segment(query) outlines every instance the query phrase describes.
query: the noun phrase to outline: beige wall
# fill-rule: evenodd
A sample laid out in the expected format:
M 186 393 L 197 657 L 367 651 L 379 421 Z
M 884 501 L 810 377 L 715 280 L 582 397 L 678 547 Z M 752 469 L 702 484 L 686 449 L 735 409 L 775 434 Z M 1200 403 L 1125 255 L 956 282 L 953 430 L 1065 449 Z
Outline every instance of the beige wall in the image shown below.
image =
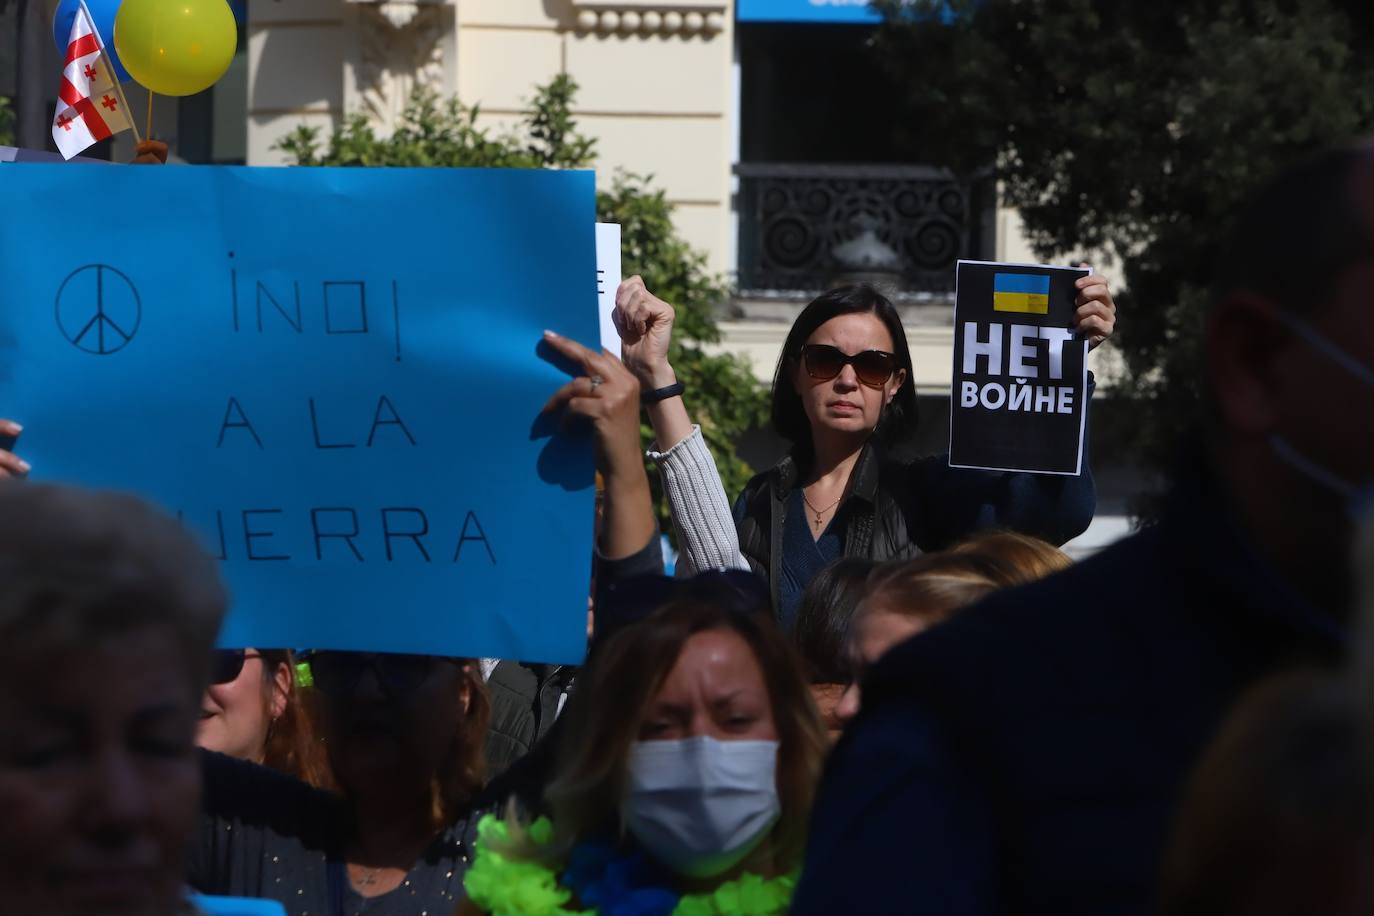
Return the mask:
M 677 226 L 691 244 L 707 252 L 713 269 L 724 271 L 729 265 L 731 119 L 734 102 L 731 75 L 733 13 L 726 2 L 645 2 L 616 5 L 610 18 L 604 5 L 577 4 L 570 0 L 459 0 L 457 30 L 457 89 L 462 100 L 479 102 L 491 124 L 509 123 L 525 109 L 533 87 L 564 71 L 580 84 L 575 109 L 581 131 L 597 140 L 599 181 L 605 187 L 618 167 L 652 175 L 678 210 Z
M 251 0 L 249 10 L 248 43 L 247 161 L 251 166 L 283 163 L 283 156 L 271 148 L 281 136 L 303 123 L 328 129 L 343 112 L 343 58 L 352 23 L 351 8 L 341 0 Z
M 272 146 L 299 123 L 332 126 L 345 112 L 364 111 L 383 132 L 417 82 L 457 94 L 467 105 L 479 104 L 484 123 L 499 131 L 519 119 L 536 86 L 565 71 L 580 84 L 575 109 L 581 131 L 597 140 L 599 180 L 605 187 L 618 167 L 652 175 L 678 209 L 678 226 L 690 243 L 707 252 L 714 270 L 729 268 L 732 217 L 730 211 L 733 11 L 728 0 L 649 0 L 616 4 L 614 10 L 576 0 L 459 0 L 455 3 L 356 3 L 345 0 L 254 0 L 250 6 L 249 46 L 248 163 L 262 165 L 284 161 Z
M 580 129 L 597 140 L 600 184 L 605 188 L 617 167 L 652 175 L 676 208 L 676 225 L 691 244 L 707 253 L 711 268 L 724 273 L 733 265 L 734 216 L 731 210 L 731 166 L 734 160 L 733 5 L 729 0 L 635 0 L 605 4 L 582 0 L 389 0 L 381 3 L 346 0 L 250 0 L 248 48 L 248 163 L 262 165 L 284 161 L 272 145 L 302 122 L 328 129 L 345 113 L 362 112 L 384 133 L 417 83 L 480 106 L 483 123 L 498 132 L 518 122 L 536 86 L 565 71 L 581 85 L 575 108 Z M 787 329 L 786 321 L 725 322 L 723 347 L 748 357 L 760 378 L 768 380 Z M 912 326 L 908 331 L 922 392 L 948 392 L 951 342 L 949 326 Z M 998 211 L 996 255 L 999 260 L 1029 262 L 1036 260 L 1023 239 L 1017 213 L 1004 209 Z M 1093 360 L 1110 380 L 1112 357 L 1106 352 Z

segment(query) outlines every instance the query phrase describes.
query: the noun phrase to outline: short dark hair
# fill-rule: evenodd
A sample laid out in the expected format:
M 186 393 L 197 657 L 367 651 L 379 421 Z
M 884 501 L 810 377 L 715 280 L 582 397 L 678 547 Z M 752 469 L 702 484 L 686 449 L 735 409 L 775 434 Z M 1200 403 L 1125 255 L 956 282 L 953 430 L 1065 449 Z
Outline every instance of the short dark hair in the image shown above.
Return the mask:
M 776 368 L 772 391 L 771 418 L 775 431 L 792 444 L 792 455 L 799 464 L 806 466 L 812 459 L 813 445 L 810 424 L 792 380 L 804 344 L 821 325 L 841 314 L 873 313 L 883 322 L 891 337 L 899 368 L 905 371 L 905 378 L 895 397 L 885 410 L 875 434 L 886 448 L 895 452 L 905 452 L 912 444 L 918 421 L 912 362 L 903 326 L 893 303 L 868 284 L 856 284 L 827 291 L 810 302 L 796 319 L 786 339 Z
M 875 565 L 873 560 L 862 557 L 845 557 L 833 562 L 814 577 L 806 587 L 801 597 L 793 630 L 793 640 L 811 683 L 847 683 L 852 677 L 847 648 L 849 627 L 856 608 L 866 591 L 866 582 Z
M 1353 186 L 1361 167 L 1369 171 L 1369 200 L 1374 203 L 1374 144 L 1360 143 L 1323 151 L 1284 170 L 1259 189 L 1240 210 L 1220 250 L 1213 281 L 1212 302 L 1217 303 L 1238 292 L 1257 294 L 1292 312 L 1305 315 L 1332 298 L 1339 275 L 1354 262 L 1374 258 L 1374 234 L 1368 218 L 1357 205 Z
M 0 484 L 0 640 L 6 654 L 24 653 L 43 643 L 57 650 L 84 645 L 146 627 L 164 628 L 175 640 L 188 671 L 188 685 L 196 702 L 208 681 L 211 651 L 227 604 L 217 565 L 176 520 L 132 495 L 12 480 Z

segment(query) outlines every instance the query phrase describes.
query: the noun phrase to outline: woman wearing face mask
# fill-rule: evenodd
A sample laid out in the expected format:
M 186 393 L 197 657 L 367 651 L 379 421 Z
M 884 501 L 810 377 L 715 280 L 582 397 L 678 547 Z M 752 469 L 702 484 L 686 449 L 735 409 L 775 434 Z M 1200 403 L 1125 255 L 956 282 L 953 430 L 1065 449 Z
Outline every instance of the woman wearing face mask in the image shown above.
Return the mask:
M 803 846 L 806 819 L 827 741 L 807 688 L 788 645 L 766 616 L 767 608 L 749 615 L 690 597 L 671 603 L 612 636 L 589 665 L 567 712 L 569 740 L 563 743 L 556 777 L 544 793 L 550 817 L 530 824 L 484 819 L 477 857 L 464 883 L 470 895 L 460 912 L 508 916 L 594 912 L 601 914 L 778 914 L 786 911 Z
M 788 458 L 748 483 L 731 512 L 712 458 L 682 402 L 686 394 L 669 361 L 674 308 L 653 296 L 635 276 L 618 289 L 615 319 L 623 341 L 623 359 L 640 380 L 657 441 L 653 455 L 661 469 L 688 571 L 723 566 L 752 568 L 769 579 L 778 620 L 790 629 L 803 589 L 820 570 L 841 556 L 858 556 L 881 562 L 938 550 L 980 529 L 1003 528 L 1024 531 L 1059 545 L 1083 531 L 1092 519 L 1096 499 L 1090 473 L 1075 477 L 951 469 L 944 455 L 916 459 L 909 453 L 918 417 L 912 365 L 901 320 L 891 302 L 867 285 L 844 287 L 817 296 L 799 315 L 785 340 L 772 387 L 772 421 L 775 431 L 792 445 Z M 1095 275 L 1079 279 L 1075 329 L 1095 346 L 1112 334 L 1116 311 L 1105 279 Z
M 323 779 L 308 719 L 301 705 L 302 697 L 296 683 L 295 660 L 291 650 L 223 649 L 214 653 L 211 681 L 203 699 L 195 743 L 202 748 L 267 766 L 317 785 Z
M 489 714 L 486 695 L 476 664 L 470 660 L 416 655 L 316 652 L 309 658 L 318 702 L 319 728 L 337 793 L 325 793 L 263 768 L 218 755 L 207 755 L 202 820 L 190 857 L 189 882 L 201 892 L 242 897 L 264 897 L 281 901 L 293 916 L 368 913 L 413 916 L 449 907 L 459 898 L 472 838 L 471 806 L 482 781 L 482 744 Z

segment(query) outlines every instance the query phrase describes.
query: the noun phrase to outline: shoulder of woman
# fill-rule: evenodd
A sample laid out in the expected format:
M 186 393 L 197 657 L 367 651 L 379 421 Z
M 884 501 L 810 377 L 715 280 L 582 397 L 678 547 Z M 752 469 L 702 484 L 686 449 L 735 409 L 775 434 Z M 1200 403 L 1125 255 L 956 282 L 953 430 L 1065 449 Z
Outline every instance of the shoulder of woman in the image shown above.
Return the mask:
M 312 786 L 297 778 L 265 766 L 211 751 L 201 750 L 203 785 L 203 806 L 208 810 L 218 809 L 229 815 L 239 815 L 249 818 L 286 809 L 297 811 L 331 811 L 339 806 L 336 794 Z
M 771 469 L 757 473 L 750 478 L 740 492 L 734 504 L 734 509 L 737 514 L 742 510 L 746 510 L 762 496 L 767 494 L 772 488 L 770 484 L 774 479 L 777 473 L 777 466 Z

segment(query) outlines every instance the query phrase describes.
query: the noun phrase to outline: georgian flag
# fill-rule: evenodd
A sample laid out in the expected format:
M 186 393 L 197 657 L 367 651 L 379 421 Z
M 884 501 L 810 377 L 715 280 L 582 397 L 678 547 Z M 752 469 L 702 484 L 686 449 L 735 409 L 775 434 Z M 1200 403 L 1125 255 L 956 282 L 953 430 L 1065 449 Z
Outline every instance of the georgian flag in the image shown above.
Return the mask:
M 73 21 L 52 129 L 54 142 L 65 159 L 70 159 L 93 144 L 123 130 L 131 129 L 132 124 L 122 102 L 122 97 L 115 89 L 110 68 L 102 53 L 102 45 L 86 14 L 83 4 Z

